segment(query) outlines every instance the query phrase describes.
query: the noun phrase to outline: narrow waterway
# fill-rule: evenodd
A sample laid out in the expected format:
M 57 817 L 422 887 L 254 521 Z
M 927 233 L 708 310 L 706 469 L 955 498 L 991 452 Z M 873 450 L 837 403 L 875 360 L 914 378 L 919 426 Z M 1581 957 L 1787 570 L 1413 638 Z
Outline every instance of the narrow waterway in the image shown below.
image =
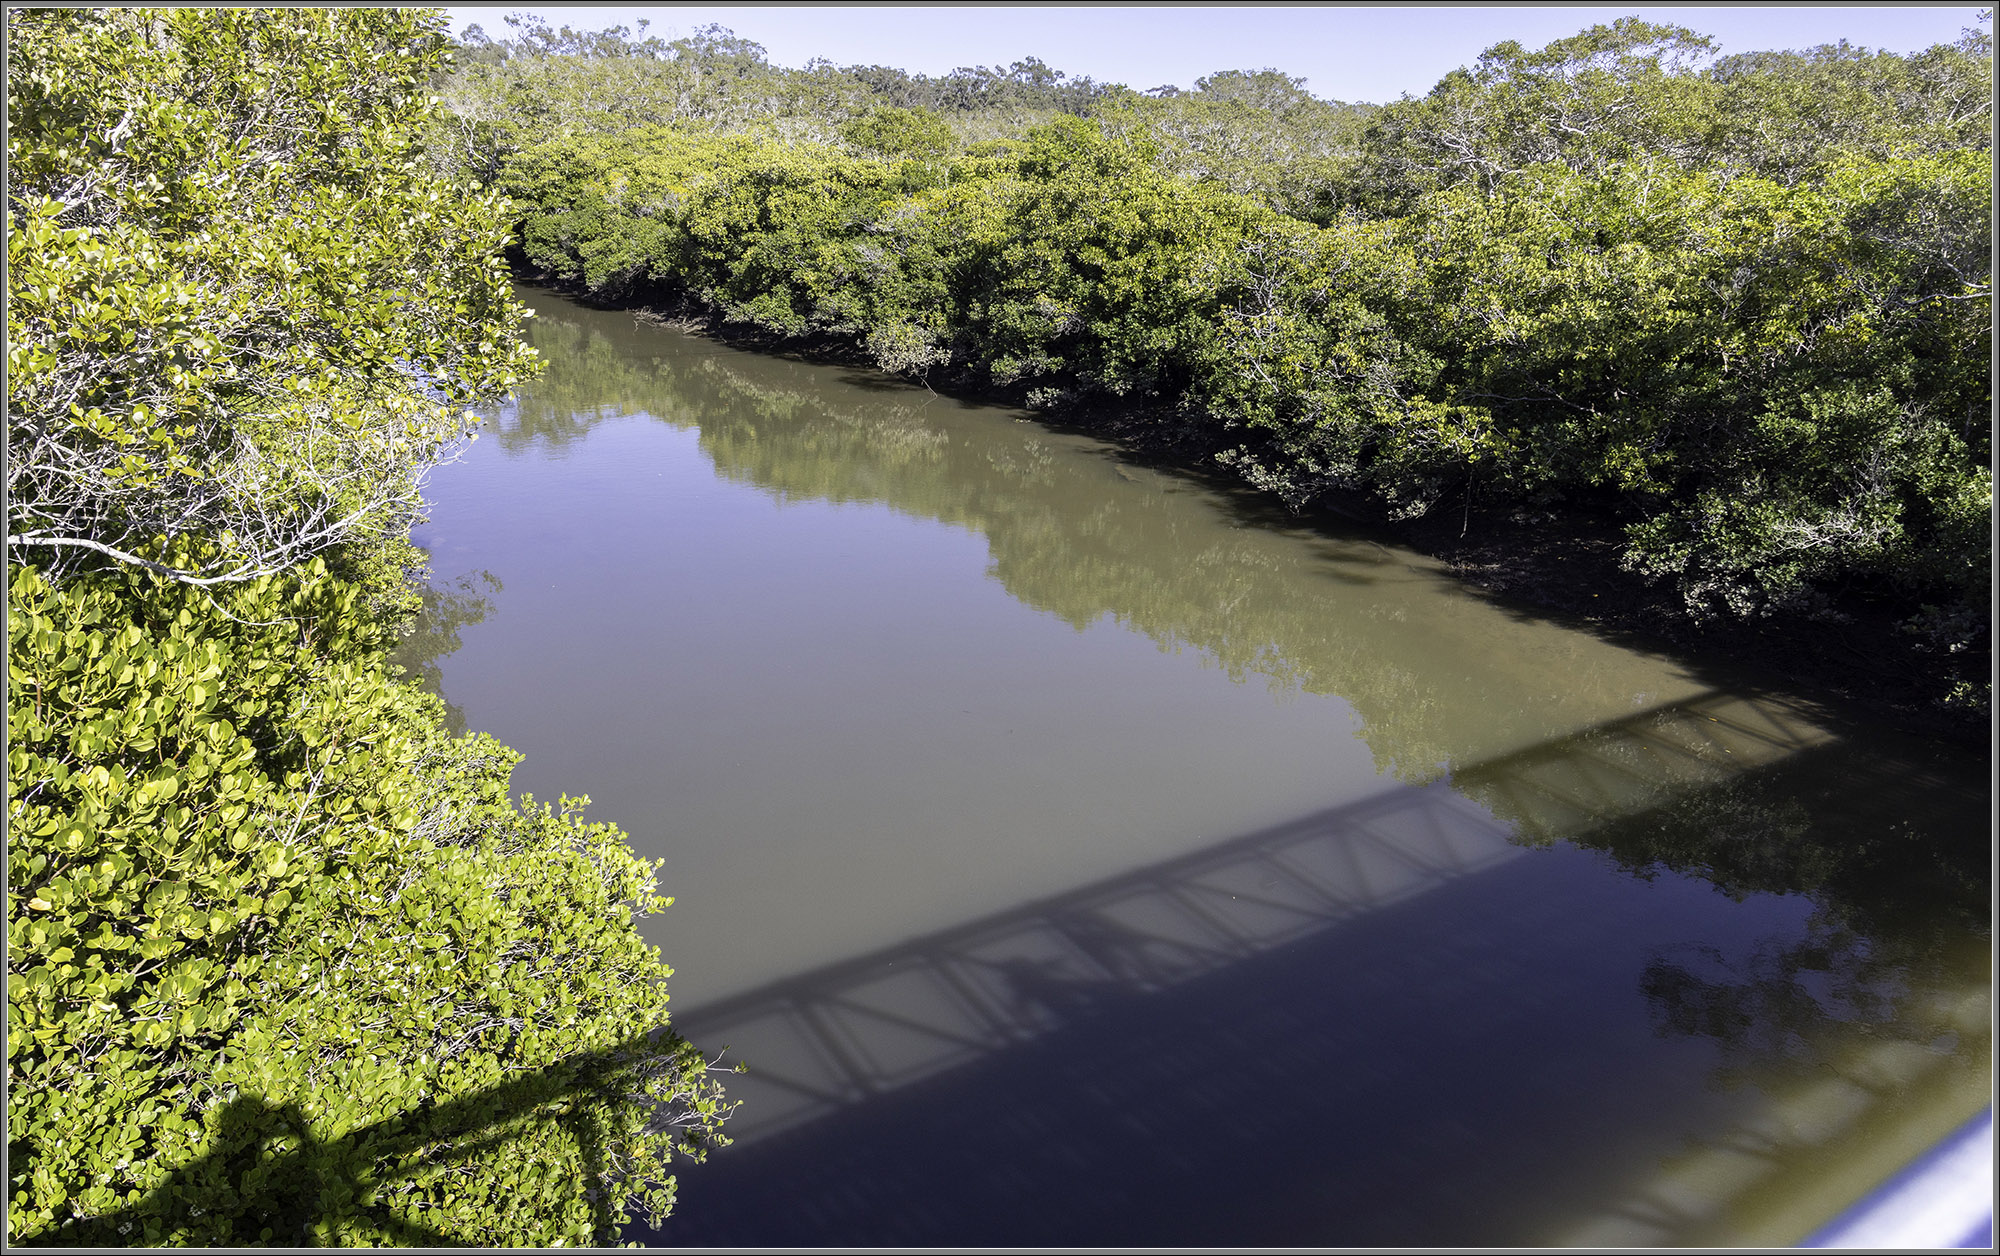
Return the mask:
M 524 753 L 517 789 L 586 795 L 652 859 L 676 905 L 644 926 L 672 966 L 678 1029 L 746 1066 L 732 1146 L 681 1172 L 677 1213 L 646 1242 L 714 1245 L 1789 1244 L 1981 1106 L 1990 1088 L 1987 766 L 1974 756 L 1842 723 L 1726 668 L 1638 651 L 1467 592 L 1431 562 L 1359 529 L 1298 522 L 1221 480 L 1136 464 L 1101 441 L 864 373 L 750 354 L 531 291 L 546 376 L 497 411 L 465 458 L 432 477 L 426 546 L 439 590 L 403 657 L 464 719 Z

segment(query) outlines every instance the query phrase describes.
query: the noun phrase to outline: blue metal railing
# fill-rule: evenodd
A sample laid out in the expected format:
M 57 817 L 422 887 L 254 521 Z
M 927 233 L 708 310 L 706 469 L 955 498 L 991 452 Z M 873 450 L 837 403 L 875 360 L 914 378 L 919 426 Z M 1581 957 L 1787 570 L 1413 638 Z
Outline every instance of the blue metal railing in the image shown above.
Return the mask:
M 1800 1245 L 1806 1247 L 1894 1249 L 1925 1248 L 1994 1248 L 1994 1115 L 1991 1106 L 1883 1184 L 1847 1212 Z

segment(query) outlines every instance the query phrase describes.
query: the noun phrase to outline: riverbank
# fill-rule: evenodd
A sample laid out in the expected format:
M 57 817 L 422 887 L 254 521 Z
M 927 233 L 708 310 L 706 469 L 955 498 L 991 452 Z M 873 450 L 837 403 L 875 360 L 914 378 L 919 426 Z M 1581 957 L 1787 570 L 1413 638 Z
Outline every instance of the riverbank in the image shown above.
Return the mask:
M 1600 632 L 1729 663 L 1770 675 L 1852 719 L 1887 722 L 1905 731 L 1971 745 L 1986 742 L 1989 728 L 1985 710 L 1949 701 L 1955 682 L 1975 684 L 1988 676 L 1988 654 L 1931 652 L 1900 626 L 1908 611 L 1859 589 L 1834 597 L 1821 617 L 1780 613 L 1757 619 L 1697 622 L 1669 582 L 1650 582 L 1620 566 L 1622 526 L 1603 517 L 1472 510 L 1466 517 L 1442 508 L 1404 528 L 1407 544 L 1449 562 L 1471 586 L 1511 602 L 1584 622 Z
M 1847 720 L 1888 725 L 1911 735 L 1937 738 L 1970 747 L 1989 743 L 1990 722 L 1984 705 L 1951 701 L 1954 685 L 1978 686 L 1990 677 L 1990 652 L 1949 653 L 1927 647 L 1902 626 L 1911 610 L 1882 591 L 1857 588 L 1834 592 L 1817 615 L 1797 610 L 1746 619 L 1695 620 L 1671 580 L 1651 580 L 1621 565 L 1627 523 L 1603 511 L 1491 507 L 1454 495 L 1417 520 L 1391 520 L 1361 494 L 1333 494 L 1315 501 L 1297 517 L 1359 522 L 1380 530 L 1397 543 L 1444 562 L 1471 587 L 1527 613 L 1553 616 L 1634 646 L 1712 660 L 1777 680 Z M 1085 407 L 1059 417 L 1062 424 L 1115 440 L 1149 461 L 1221 471 L 1212 461 L 1219 448 L 1199 431 L 1166 428 L 1133 414 L 1091 415 Z

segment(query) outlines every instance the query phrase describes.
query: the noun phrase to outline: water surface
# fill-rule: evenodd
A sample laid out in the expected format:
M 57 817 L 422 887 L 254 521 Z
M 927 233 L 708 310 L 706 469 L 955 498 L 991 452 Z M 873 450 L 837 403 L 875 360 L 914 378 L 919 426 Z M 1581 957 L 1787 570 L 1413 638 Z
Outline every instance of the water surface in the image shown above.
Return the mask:
M 682 1172 L 679 1210 L 648 1242 L 722 1245 L 1791 1243 L 1978 1107 L 1990 1086 L 1985 767 L 1968 755 L 1848 725 L 1727 669 L 1633 649 L 1469 593 L 1430 562 L 1363 530 L 1294 520 L 1221 480 L 1140 465 L 1100 441 L 862 373 L 747 354 L 537 292 L 531 334 L 550 372 L 498 412 L 465 459 L 436 473 L 424 543 L 440 582 L 428 626 L 403 655 L 465 718 L 526 754 L 517 788 L 587 795 L 653 859 L 677 904 L 645 927 L 671 963 L 679 1029 L 747 1064 L 733 1146 Z

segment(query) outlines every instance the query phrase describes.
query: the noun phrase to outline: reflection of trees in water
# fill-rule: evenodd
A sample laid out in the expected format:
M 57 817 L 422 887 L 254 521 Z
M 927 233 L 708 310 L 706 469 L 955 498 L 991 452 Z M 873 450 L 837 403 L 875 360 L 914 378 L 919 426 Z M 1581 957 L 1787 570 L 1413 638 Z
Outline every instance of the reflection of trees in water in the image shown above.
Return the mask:
M 1673 1036 L 1704 1036 L 1720 1042 L 1731 1056 L 1800 1063 L 1813 1059 L 1809 1044 L 1830 1024 L 1865 1020 L 1883 1024 L 1893 1019 L 1897 995 L 1905 993 L 1900 966 L 1882 963 L 1870 941 L 1825 913 L 1815 913 L 1805 938 L 1785 945 L 1768 940 L 1732 963 L 1717 947 L 1692 943 L 1659 951 L 1648 964 L 1640 982 L 1661 1032 Z
M 1657 802 L 1636 815 L 1612 818 L 1590 836 L 1588 844 L 1610 853 L 1635 874 L 1648 878 L 1663 870 L 1698 874 L 1738 901 L 1755 892 L 1809 892 L 1825 886 L 1846 862 L 1866 852 L 1871 840 L 1865 833 L 1852 834 L 1852 844 L 1831 839 L 1797 795 L 1777 787 L 1769 775 L 1756 775 L 1725 780 L 1691 792 L 1662 790 Z
M 693 416 L 662 405 L 673 393 L 660 387 L 661 376 L 674 369 L 660 360 L 643 356 L 643 335 L 659 334 L 624 316 L 603 315 L 588 324 L 560 316 L 553 295 L 529 294 L 541 308 L 526 328 L 528 342 L 539 352 L 545 368 L 535 380 L 521 387 L 509 404 L 490 415 L 485 430 L 510 454 L 537 448 L 557 452 L 583 438 L 598 422 L 644 412 L 684 426 Z
M 1691 1140 L 1563 1244 L 1594 1247 L 1717 1246 L 1794 1241 L 1804 1228 L 1851 1204 L 1857 1191 L 1888 1170 L 1979 1108 L 1991 1085 L 1990 963 L 1985 942 L 1950 912 L 1891 925 L 1853 902 L 1823 898 L 1804 927 L 1747 947 L 1686 943 L 1657 948 L 1638 982 L 1658 1035 L 1702 1041 L 1716 1049 L 1710 1084 L 1718 1090 L 1747 1092 L 1734 1103 L 1740 1115 L 1722 1130 Z M 1696 1181 L 1714 1184 L 1710 1192 L 1690 1192 Z
M 1513 825 L 1518 837 L 1534 844 L 1571 841 L 1605 851 L 1635 875 L 1648 879 L 1662 871 L 1698 874 L 1735 899 L 1754 892 L 1809 892 L 1825 885 L 1837 867 L 1869 845 L 1864 833 L 1845 834 L 1833 841 L 1802 800 L 1801 789 L 1809 795 L 1815 773 L 1801 774 L 1786 762 L 1803 754 L 1816 770 L 1844 756 L 1839 747 L 1791 749 L 1786 760 L 1750 771 L 1723 760 L 1668 771 L 1645 737 L 1613 724 L 1456 772 L 1452 784 Z M 1564 772 L 1588 764 L 1594 780 L 1564 780 Z M 1677 722 L 1684 725 L 1704 719 L 1698 712 Z M 1672 722 L 1664 712 L 1655 719 L 1672 731 Z
M 1750 1083 L 1772 1096 L 1803 1095 L 1821 1081 L 1837 1077 L 1857 1095 L 1896 1096 L 1948 1056 L 1976 1062 L 1991 1048 L 1984 1009 L 1969 1020 L 1961 996 L 1991 980 L 1981 944 L 1990 903 L 1984 874 L 1986 795 L 1977 785 L 1934 780 L 1926 791 L 1907 788 L 1926 769 L 1873 748 L 1828 741 L 1764 766 L 1706 782 L 1656 787 L 1630 810 L 1567 836 L 1577 844 L 1605 852 L 1627 870 L 1646 879 L 1667 872 L 1700 878 L 1734 900 L 1760 894 L 1808 895 L 1815 906 L 1804 931 L 1729 953 L 1700 942 L 1663 949 L 1652 955 L 1638 983 L 1661 1036 L 1711 1039 L 1721 1050 L 1715 1081 L 1726 1088 Z M 1904 1061 L 1890 1073 L 1856 1054 L 1865 1047 Z
M 1712 947 L 1691 944 L 1656 952 L 1640 979 L 1658 1031 L 1665 1036 L 1710 1038 L 1723 1049 L 1723 1063 L 1716 1076 L 1725 1086 L 1753 1080 L 1766 1089 L 1781 1081 L 1807 1079 L 1830 1068 L 1839 1069 L 1841 1055 L 1854 1045 L 1853 1026 L 1866 1026 L 1872 1042 L 1902 1042 L 1941 1055 L 1979 1047 L 1964 1035 L 1986 1033 L 1949 994 L 1977 984 L 1963 953 L 1966 935 L 1955 929 L 1862 930 L 1841 907 L 1816 910 L 1802 938 L 1766 941 L 1733 961 Z
M 1978 928 L 1987 911 L 1987 791 L 1970 765 L 1941 766 L 1946 752 L 1917 743 L 1839 740 L 1798 721 L 1788 734 L 1748 720 L 1741 704 L 1698 701 L 1607 724 L 1454 772 L 1451 784 L 1512 826 L 1518 840 L 1539 844 L 1562 840 L 1604 852 L 1631 874 L 1647 879 L 1664 872 L 1698 877 L 1738 901 L 1752 894 L 1804 894 L 1862 915 L 1851 922 L 1865 933 L 1901 933 L 1944 921 L 1960 931 Z
M 493 606 L 486 593 L 499 593 L 503 587 L 498 577 L 488 570 L 462 575 L 447 585 L 429 584 L 421 592 L 423 602 L 406 638 L 398 645 L 390 660 L 404 669 L 408 678 L 443 702 L 446 726 L 455 737 L 468 731 L 463 711 L 443 697 L 440 661 L 461 648 L 460 630 L 483 621 Z
M 1617 678 L 1578 668 L 1558 692 L 1495 666 L 1482 652 L 1483 633 L 1516 631 L 1502 615 L 1469 603 L 1450 613 L 1465 621 L 1414 623 L 1392 586 L 1412 579 L 1399 561 L 1368 539 L 1312 538 L 1262 526 L 1231 526 L 1199 479 L 1130 471 L 1110 456 L 1071 452 L 1039 425 L 955 422 L 959 404 L 913 388 L 853 389 L 821 367 L 718 350 L 615 315 L 572 311 L 563 319 L 546 312 L 530 324 L 531 339 L 550 365 L 494 425 L 502 446 L 563 445 L 606 417 L 646 413 L 678 426 L 699 422 L 701 447 L 722 476 L 786 499 L 871 503 L 980 532 L 990 547 L 995 578 L 1018 600 L 1081 628 L 1108 616 L 1168 649 L 1190 649 L 1238 681 L 1257 674 L 1277 689 L 1338 695 L 1357 708 L 1379 768 L 1417 782 L 1467 753 L 1466 730 L 1526 741 L 1630 703 Z
M 1655 952 L 1638 984 L 1662 1036 L 1710 1039 L 1720 1050 L 1715 1083 L 1758 1087 L 1771 1113 L 1703 1151 L 1726 1159 L 1751 1146 L 1773 1173 L 1793 1155 L 1838 1138 L 1865 1138 L 1852 1121 L 1889 1119 L 1911 1087 L 1980 1067 L 1990 1049 L 1990 1033 L 1966 1033 L 1987 1018 L 1983 1010 L 1968 1022 L 1961 996 L 1991 980 L 1980 944 L 1988 907 L 1985 831 L 1988 795 L 1972 769 L 1941 770 L 1934 747 L 1835 740 L 1802 724 L 1761 723 L 1728 704 L 1698 702 L 1618 721 L 1453 773 L 1452 785 L 1508 824 L 1517 842 L 1564 842 L 1603 852 L 1629 873 L 1647 880 L 1669 873 L 1702 880 L 1736 901 L 1757 895 L 1806 895 L 1815 907 L 1803 936 L 1790 933 L 1747 950 L 1692 943 Z M 1670 1191 L 1638 1206 L 1648 1244 L 1673 1231 Z
M 1896 788 L 1887 779 L 1899 774 L 1879 748 L 1836 743 L 1669 800 L 1663 806 L 1605 822 L 1586 840 L 1638 874 L 1664 868 L 1701 877 L 1736 899 L 1752 893 L 1806 893 L 1867 910 L 1867 931 L 1905 933 L 1925 920 L 1947 921 L 1956 929 L 1976 928 L 1986 915 L 1984 800 L 1974 787 L 1919 792 Z
M 1783 761 L 1751 770 L 1719 748 L 1693 773 L 1671 769 L 1607 714 L 1633 710 L 1633 685 L 1658 686 L 1666 669 L 1605 656 L 1565 655 L 1565 640 L 1471 599 L 1405 595 L 1398 587 L 1416 579 L 1392 553 L 1366 538 L 1312 533 L 1226 504 L 1233 493 L 1189 476 L 1136 471 L 1036 425 L 959 421 L 961 405 L 914 388 L 849 388 L 826 368 L 720 350 L 614 315 L 569 310 L 535 319 L 529 331 L 549 366 L 501 428 L 502 440 L 565 442 L 607 416 L 646 413 L 676 425 L 699 424 L 701 447 L 721 475 L 783 498 L 872 503 L 979 532 L 990 548 L 993 575 L 1020 601 L 1081 628 L 1108 616 L 1166 649 L 1190 649 L 1237 681 L 1259 674 L 1276 689 L 1340 696 L 1353 706 L 1379 769 L 1415 783 L 1482 759 L 1452 783 L 1511 822 L 1524 840 L 1576 840 L 1605 851 L 1638 876 L 1666 870 L 1703 877 L 1728 894 L 1814 892 L 1857 903 L 1982 902 L 1987 878 L 1965 835 L 1985 832 L 1984 804 L 1951 781 L 1975 779 L 1957 768 L 1941 775 L 1859 746 L 1782 747 Z M 1519 804 L 1521 781 L 1545 776 L 1551 760 L 1628 777 L 1613 806 L 1584 804 L 1584 822 L 1548 828 Z M 1477 744 L 1533 746 L 1532 751 L 1491 759 Z

